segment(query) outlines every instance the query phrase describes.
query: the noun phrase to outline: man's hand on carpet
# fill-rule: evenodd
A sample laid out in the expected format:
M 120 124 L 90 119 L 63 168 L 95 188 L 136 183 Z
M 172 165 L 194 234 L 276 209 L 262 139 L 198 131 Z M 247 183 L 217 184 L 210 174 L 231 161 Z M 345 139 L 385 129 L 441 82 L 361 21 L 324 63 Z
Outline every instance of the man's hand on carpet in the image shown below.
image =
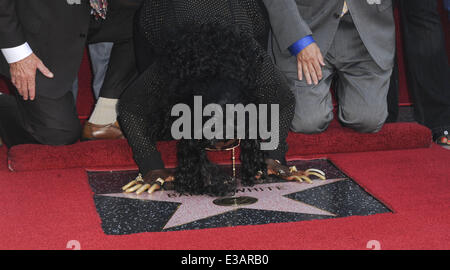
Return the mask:
M 139 173 L 138 177 L 123 187 L 124 192 L 129 193 L 135 193 L 139 195 L 146 191 L 150 194 L 157 190 L 161 189 L 163 185 L 167 189 L 173 189 L 173 179 L 174 181 L 173 171 L 168 169 L 162 169 L 158 170 L 154 170 L 150 171 L 143 177 Z
M 49 78 L 53 78 L 53 74 L 33 52 L 32 54 L 25 58 L 17 62 L 10 64 L 11 81 L 17 89 L 19 93 L 23 98 L 25 100 L 34 100 L 36 93 L 35 87 L 36 83 L 36 73 L 38 69 L 44 76 Z
M 266 160 L 268 175 L 275 175 L 282 178 L 282 179 L 290 181 L 294 180 L 300 182 L 304 181 L 308 183 L 312 183 L 310 176 L 315 176 L 322 180 L 326 180 L 325 173 L 320 170 L 314 169 L 309 169 L 305 171 L 298 171 L 295 166 L 289 167 L 282 165 L 279 161 L 271 159 Z

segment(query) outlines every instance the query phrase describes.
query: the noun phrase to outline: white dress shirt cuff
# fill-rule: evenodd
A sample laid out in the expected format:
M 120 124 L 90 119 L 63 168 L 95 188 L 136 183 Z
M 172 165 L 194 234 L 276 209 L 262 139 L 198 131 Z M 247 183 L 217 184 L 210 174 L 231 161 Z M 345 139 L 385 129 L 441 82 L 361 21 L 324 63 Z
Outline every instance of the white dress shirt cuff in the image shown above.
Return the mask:
M 1 49 L 2 52 L 6 60 L 9 64 L 17 62 L 27 57 L 33 53 L 33 52 L 28 43 L 25 43 L 21 45 L 16 47 L 11 48 L 7 48 Z

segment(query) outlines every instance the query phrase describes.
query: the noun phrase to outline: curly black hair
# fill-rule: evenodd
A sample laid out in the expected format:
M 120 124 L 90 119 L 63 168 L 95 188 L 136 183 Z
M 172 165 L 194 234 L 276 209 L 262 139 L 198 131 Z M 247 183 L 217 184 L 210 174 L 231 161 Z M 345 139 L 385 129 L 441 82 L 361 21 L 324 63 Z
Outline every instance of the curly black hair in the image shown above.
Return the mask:
M 151 129 L 150 134 L 156 138 L 167 137 L 171 127 L 168 123 L 172 123 L 171 108 L 176 104 L 181 103 L 186 104 L 192 108 L 194 96 L 201 96 L 204 105 L 212 103 L 218 104 L 224 108 L 226 104 L 259 104 L 254 94 L 258 69 L 263 59 L 256 48 L 254 39 L 240 30 L 237 26 L 232 27 L 215 24 L 200 24 L 174 30 L 168 33 L 166 47 L 168 53 L 159 59 L 167 73 L 167 77 L 171 82 L 165 97 L 161 99 L 159 114 L 148 115 L 148 119 L 163 129 L 156 131 Z M 210 162 L 205 149 L 214 144 L 216 140 L 207 140 L 183 139 L 178 141 L 177 148 L 177 155 L 178 163 L 175 174 L 174 186 L 178 192 L 194 194 L 206 194 L 214 196 L 224 196 L 234 192 L 236 185 L 236 180 L 217 165 Z M 240 156 L 241 164 L 240 175 L 241 183 L 245 185 L 253 185 L 256 181 L 255 176 L 260 172 L 266 172 L 264 153 L 260 150 L 259 139 L 243 139 L 240 146 Z

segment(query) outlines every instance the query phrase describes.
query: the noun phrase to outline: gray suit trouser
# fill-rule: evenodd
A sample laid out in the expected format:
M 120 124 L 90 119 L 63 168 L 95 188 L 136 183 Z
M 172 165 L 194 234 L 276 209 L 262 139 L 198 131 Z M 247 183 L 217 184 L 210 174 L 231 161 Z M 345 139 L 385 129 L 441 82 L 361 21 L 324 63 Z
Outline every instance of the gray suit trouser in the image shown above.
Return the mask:
M 111 53 L 114 43 L 112 42 L 101 42 L 99 43 L 89 44 L 89 52 L 90 56 L 93 75 L 93 81 L 92 86 L 95 98 L 98 99 L 100 95 L 100 91 L 102 87 L 107 71 Z M 76 104 L 78 93 L 78 79 L 76 79 L 73 84 L 72 88 L 72 92 L 74 96 Z
M 335 80 L 334 86 L 339 106 L 338 113 L 339 120 L 343 125 L 361 132 L 376 132 L 381 129 L 388 115 L 387 108 L 387 96 L 392 69 L 384 70 L 380 68 L 372 58 L 363 43 L 350 15 L 346 14 L 342 19 L 330 49 L 325 57 L 326 66 L 322 68 L 323 78 L 318 85 L 307 85 L 305 79 L 298 81 L 297 70 L 285 72 L 296 100 L 296 109 L 291 129 L 296 132 L 307 133 L 317 133 L 325 131 L 333 118 L 333 106 L 330 88 L 331 84 Z

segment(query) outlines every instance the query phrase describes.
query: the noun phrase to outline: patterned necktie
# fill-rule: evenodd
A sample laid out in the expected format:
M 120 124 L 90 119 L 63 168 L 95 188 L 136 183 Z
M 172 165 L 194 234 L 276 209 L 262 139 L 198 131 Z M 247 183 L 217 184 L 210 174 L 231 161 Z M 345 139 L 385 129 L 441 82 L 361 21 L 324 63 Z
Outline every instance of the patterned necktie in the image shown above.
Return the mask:
M 107 0 L 90 0 L 90 4 L 92 8 L 92 12 L 97 18 L 99 17 L 103 19 L 107 18 L 106 17 L 107 9 L 108 5 Z
M 340 18 L 341 17 L 343 17 L 349 10 L 347 4 L 346 0 L 345 2 L 344 0 L 344 4 Z

